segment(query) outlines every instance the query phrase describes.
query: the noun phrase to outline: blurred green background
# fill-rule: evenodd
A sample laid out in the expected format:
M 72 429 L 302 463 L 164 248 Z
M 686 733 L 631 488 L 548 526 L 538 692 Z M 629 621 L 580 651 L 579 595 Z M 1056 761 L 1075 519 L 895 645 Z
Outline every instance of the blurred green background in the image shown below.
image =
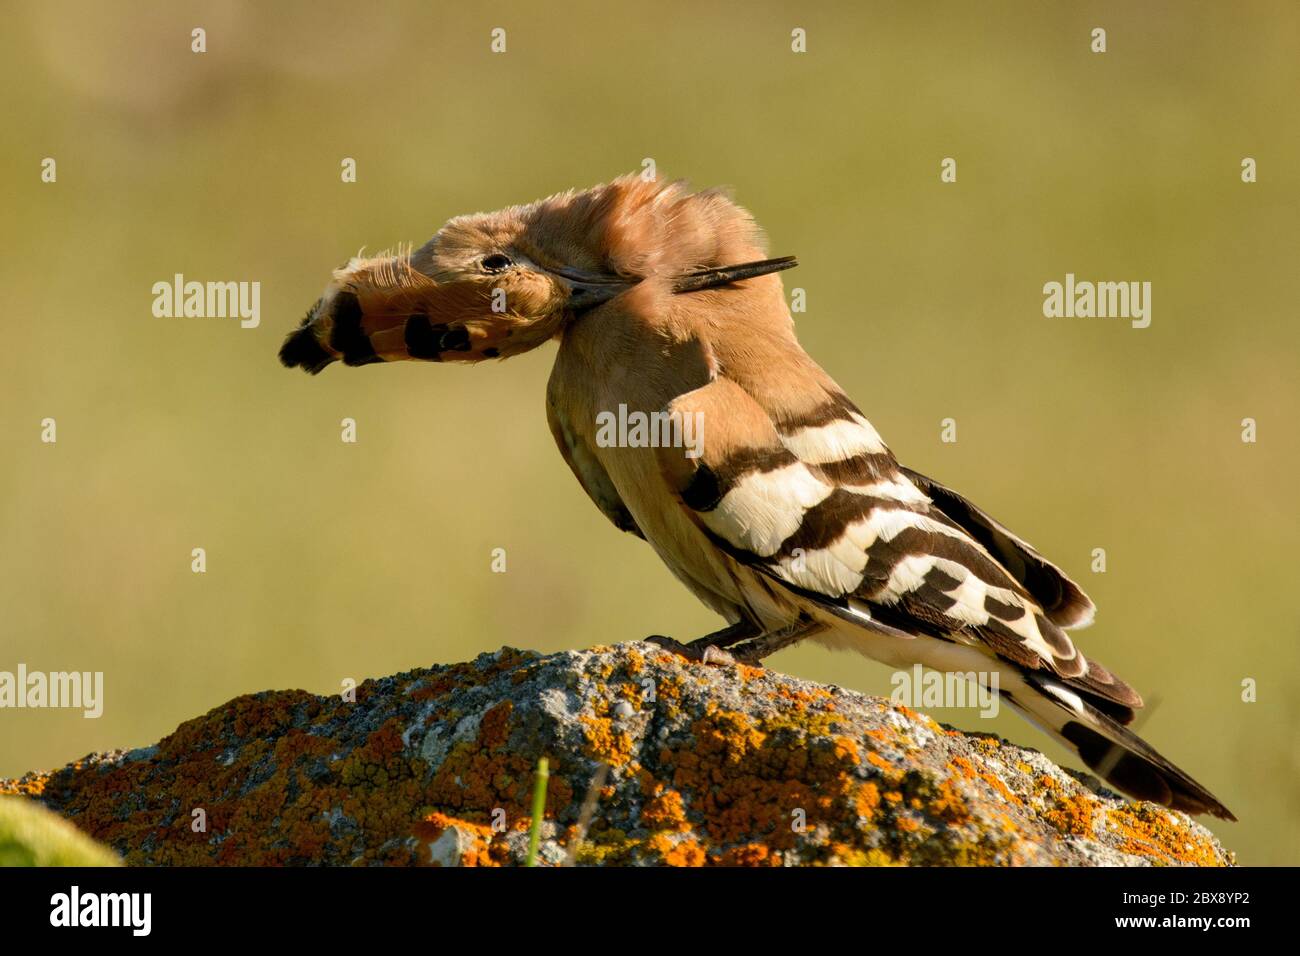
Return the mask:
M 802 342 L 861 405 L 904 462 L 965 492 L 1078 577 L 1101 608 L 1080 646 L 1136 685 L 1153 705 L 1140 731 L 1223 799 L 1242 823 L 1214 826 L 1244 864 L 1300 863 L 1300 612 L 1296 597 L 1299 347 L 1295 280 L 1300 249 L 1300 10 L 1294 3 L 849 4 L 513 4 L 69 3 L 5 4 L 0 285 L 7 315 L 0 359 L 0 669 L 104 670 L 106 711 L 98 721 L 65 711 L 0 711 L 0 777 L 58 765 L 95 749 L 145 745 L 237 694 L 284 686 L 336 693 L 342 681 L 460 659 L 507 644 L 549 651 L 666 633 L 688 640 L 718 625 L 636 538 L 615 532 L 584 496 L 551 443 L 542 402 L 554 347 L 484 367 L 333 367 L 314 380 L 279 368 L 275 349 L 349 254 L 430 237 L 446 218 L 601 182 L 653 158 L 662 174 L 730 186 L 768 231 L 773 253 L 801 256 L 785 285 L 807 289 L 808 311 L 796 317 Z M 1152 281 L 1153 325 L 1136 331 L 1124 320 L 1043 318 L 1041 286 L 1070 272 L 1087 279 Z M 190 279 L 261 281 L 261 327 L 243 331 L 233 319 L 155 319 L 151 286 L 180 272 Z M 806 647 L 779 654 L 773 666 L 801 676 L 887 694 L 888 670 L 855 657 Z M 989 726 L 971 711 L 943 711 L 940 720 L 1001 733 L 1063 761 L 1066 752 L 1008 713 Z M 940 159 L 958 159 L 958 183 L 939 183 Z M 358 444 L 340 442 L 341 418 L 358 420 Z M 506 548 L 509 573 L 490 573 L 491 549 Z M 1094 26 L 1108 30 L 1108 53 L 1089 52 Z M 340 183 L 342 158 L 357 159 L 359 182 Z M 1240 161 L 1258 160 L 1259 183 L 1241 183 Z M 44 417 L 58 420 L 57 445 L 39 441 Z M 1258 443 L 1240 441 L 1242 418 L 1258 419 Z M 490 30 L 507 29 L 507 53 L 490 53 Z M 190 572 L 193 547 L 207 548 L 207 574 Z M 790 52 L 792 28 L 807 29 L 808 53 Z M 958 443 L 939 441 L 943 418 L 958 420 Z M 45 156 L 57 158 L 57 184 L 39 181 Z M 207 53 L 189 51 L 193 27 L 207 29 Z M 1241 702 L 1242 679 L 1258 680 L 1258 703 Z M 1108 572 L 1088 570 L 1095 547 L 1107 549 Z

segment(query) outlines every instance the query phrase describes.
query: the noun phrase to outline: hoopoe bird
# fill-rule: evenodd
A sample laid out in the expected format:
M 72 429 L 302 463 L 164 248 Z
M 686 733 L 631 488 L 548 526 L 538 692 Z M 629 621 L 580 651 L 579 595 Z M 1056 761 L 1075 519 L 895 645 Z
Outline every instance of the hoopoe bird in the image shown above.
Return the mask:
M 1095 606 L 1078 585 L 1023 540 L 957 492 L 900 464 L 862 412 L 798 344 L 778 272 L 796 264 L 793 258 L 766 258 L 765 241 L 751 216 L 719 190 L 697 191 L 632 175 L 591 189 L 561 193 L 535 203 L 453 219 L 414 252 L 354 259 L 341 269 L 279 352 L 282 363 L 315 374 L 336 360 L 351 366 L 402 360 L 469 362 L 512 357 L 557 339 L 558 349 L 547 391 L 547 419 L 561 454 L 590 498 L 616 527 L 644 539 L 680 580 L 728 625 L 687 645 L 659 637 L 659 643 L 699 659 L 753 663 L 800 640 L 857 652 L 890 666 L 978 674 L 1016 710 L 1074 750 L 1086 765 L 1123 792 L 1183 811 L 1235 819 L 1219 800 L 1126 727 L 1144 702 L 1133 688 L 1079 650 L 1065 631 L 1091 624 Z M 672 425 L 669 436 L 691 435 L 694 441 L 609 441 L 598 422 L 614 413 Z

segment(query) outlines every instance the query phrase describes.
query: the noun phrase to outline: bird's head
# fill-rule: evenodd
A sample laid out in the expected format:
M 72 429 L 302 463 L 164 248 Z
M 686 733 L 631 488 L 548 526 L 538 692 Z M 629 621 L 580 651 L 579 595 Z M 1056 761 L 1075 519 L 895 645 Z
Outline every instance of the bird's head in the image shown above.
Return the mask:
M 334 273 L 330 284 L 280 350 L 282 363 L 316 373 L 337 359 L 351 366 L 406 359 L 471 362 L 523 353 L 558 335 L 568 322 L 593 312 L 649 278 L 662 279 L 668 293 L 681 294 L 714 288 L 794 266 L 794 258 L 756 260 L 757 232 L 748 216 L 718 192 L 689 194 L 677 183 L 662 184 L 630 175 L 587 191 L 563 193 L 532 204 L 452 219 L 430 240 L 412 253 L 353 259 Z

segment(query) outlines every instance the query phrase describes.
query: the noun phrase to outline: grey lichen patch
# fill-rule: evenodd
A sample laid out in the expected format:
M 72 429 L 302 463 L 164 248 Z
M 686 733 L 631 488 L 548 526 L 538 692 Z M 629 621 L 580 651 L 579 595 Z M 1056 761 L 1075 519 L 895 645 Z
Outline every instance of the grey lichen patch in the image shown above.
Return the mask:
M 539 854 L 542 865 L 753 865 L 1225 865 L 1232 858 L 1202 825 L 1158 806 L 1128 802 L 1039 755 L 988 735 L 959 733 L 887 700 L 750 667 L 693 664 L 654 645 L 637 643 L 544 655 L 504 648 L 466 663 L 416 670 L 360 685 L 357 705 L 292 690 L 243 696 L 183 725 L 152 748 L 90 756 L 59 771 L 0 784 L 0 791 L 35 797 L 136 864 L 353 865 L 493 865 L 522 863 L 527 852 L 535 769 L 542 755 L 551 765 Z M 183 825 L 195 805 L 209 809 L 209 831 L 198 837 Z

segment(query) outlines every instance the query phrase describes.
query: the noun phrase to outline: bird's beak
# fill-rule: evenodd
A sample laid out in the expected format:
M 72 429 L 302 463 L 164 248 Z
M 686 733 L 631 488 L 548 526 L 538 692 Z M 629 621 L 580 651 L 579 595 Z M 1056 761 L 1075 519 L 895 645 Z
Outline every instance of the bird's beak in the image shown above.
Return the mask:
M 799 264 L 794 256 L 776 258 L 703 269 L 676 277 L 671 285 L 675 295 L 715 288 L 792 268 Z M 569 308 L 576 314 L 603 304 L 636 285 L 641 279 L 589 273 L 562 267 L 545 270 L 562 279 L 570 287 Z
M 601 305 L 637 284 L 640 278 L 626 278 L 604 274 L 593 274 L 563 267 L 558 267 L 545 270 L 564 281 L 570 289 L 568 308 L 577 314 Z

